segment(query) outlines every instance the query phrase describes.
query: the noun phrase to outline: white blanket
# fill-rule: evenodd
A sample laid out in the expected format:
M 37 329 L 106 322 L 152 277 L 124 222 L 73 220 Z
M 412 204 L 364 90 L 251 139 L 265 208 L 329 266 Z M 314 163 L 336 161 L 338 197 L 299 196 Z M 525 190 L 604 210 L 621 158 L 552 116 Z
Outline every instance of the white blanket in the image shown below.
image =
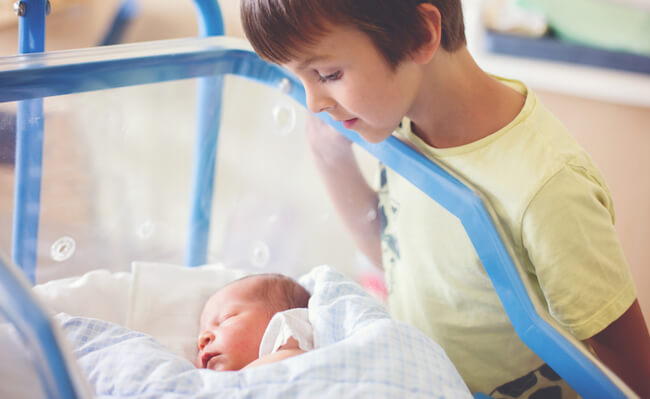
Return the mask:
M 88 378 L 98 398 L 128 397 L 133 398 L 232 398 L 245 397 L 278 398 L 304 397 L 313 398 L 472 398 L 471 394 L 442 349 L 416 329 L 391 319 L 381 305 L 363 291 L 361 287 L 329 267 L 323 266 L 315 269 L 299 280 L 312 294 L 309 306 L 310 320 L 320 340 L 320 348 L 279 362 L 238 372 L 219 372 L 194 368 L 189 361 L 165 348 L 150 336 L 106 321 L 62 314 L 57 316 L 84 373 Z

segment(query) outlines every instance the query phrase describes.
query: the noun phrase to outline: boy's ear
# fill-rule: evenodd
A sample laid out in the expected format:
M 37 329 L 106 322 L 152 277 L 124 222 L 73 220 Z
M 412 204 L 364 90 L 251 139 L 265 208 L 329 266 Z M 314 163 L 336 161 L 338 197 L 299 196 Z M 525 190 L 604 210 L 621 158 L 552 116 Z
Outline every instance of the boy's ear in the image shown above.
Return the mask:
M 437 51 L 440 45 L 442 25 L 440 10 L 431 3 L 422 3 L 418 5 L 418 12 L 422 15 L 425 25 L 425 29 L 428 33 L 428 37 L 422 41 L 419 47 L 412 53 L 412 57 L 415 62 L 422 64 L 428 63 Z

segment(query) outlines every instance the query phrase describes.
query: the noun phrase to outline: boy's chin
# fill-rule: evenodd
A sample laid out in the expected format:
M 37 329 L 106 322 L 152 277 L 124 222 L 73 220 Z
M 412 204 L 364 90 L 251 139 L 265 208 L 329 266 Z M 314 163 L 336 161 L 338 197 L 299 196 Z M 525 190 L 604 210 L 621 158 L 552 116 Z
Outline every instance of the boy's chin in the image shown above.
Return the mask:
M 367 142 L 373 144 L 381 143 L 382 142 L 392 135 L 392 131 L 387 132 L 375 131 L 371 132 L 367 131 L 356 131 L 357 134 Z

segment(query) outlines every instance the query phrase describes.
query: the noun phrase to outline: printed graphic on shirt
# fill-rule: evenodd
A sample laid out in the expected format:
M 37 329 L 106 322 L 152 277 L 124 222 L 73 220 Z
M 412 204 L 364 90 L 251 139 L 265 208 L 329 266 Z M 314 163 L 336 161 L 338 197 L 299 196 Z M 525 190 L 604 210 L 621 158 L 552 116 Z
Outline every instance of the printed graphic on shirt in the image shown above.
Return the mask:
M 389 294 L 392 294 L 393 271 L 399 262 L 400 258 L 399 244 L 394 231 L 394 226 L 399 215 L 399 204 L 390 198 L 388 191 L 387 178 L 387 173 L 385 165 L 380 164 L 380 182 L 378 194 L 378 202 L 379 215 L 381 223 L 381 238 L 382 256 L 383 264 L 386 274 L 386 287 Z

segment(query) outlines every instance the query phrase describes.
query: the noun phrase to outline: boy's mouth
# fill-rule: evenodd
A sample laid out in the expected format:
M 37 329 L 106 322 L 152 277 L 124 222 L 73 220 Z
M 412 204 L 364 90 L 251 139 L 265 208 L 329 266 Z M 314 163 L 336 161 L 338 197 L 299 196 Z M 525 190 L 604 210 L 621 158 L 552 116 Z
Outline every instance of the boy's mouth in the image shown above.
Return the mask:
M 350 119 L 342 121 L 343 126 L 347 129 L 351 129 L 354 124 L 358 121 L 358 118 L 353 118 L 351 119 Z

